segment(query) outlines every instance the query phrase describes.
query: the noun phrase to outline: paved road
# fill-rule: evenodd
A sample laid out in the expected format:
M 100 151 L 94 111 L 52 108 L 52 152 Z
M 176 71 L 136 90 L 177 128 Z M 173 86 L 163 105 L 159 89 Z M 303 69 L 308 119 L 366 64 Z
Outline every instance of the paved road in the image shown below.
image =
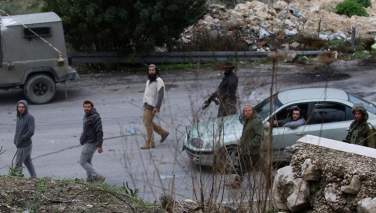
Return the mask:
M 82 125 L 82 113 L 81 102 L 86 99 L 93 100 L 103 119 L 105 137 L 129 135 L 125 137 L 105 141 L 103 154 L 96 154 L 94 164 L 98 171 L 107 177 L 107 183 L 121 185 L 126 182 L 133 188 L 137 188 L 141 196 L 150 201 L 158 199 L 162 191 L 170 192 L 172 187 L 178 198 L 193 198 L 193 185 L 200 189 L 199 178 L 201 174 L 204 191 L 210 191 L 213 174 L 205 170 L 201 172 L 190 164 L 189 159 L 181 150 L 185 132 L 185 126 L 191 122 L 193 113 L 198 112 L 202 102 L 207 95 L 215 89 L 221 77 L 219 72 L 211 71 L 194 71 L 188 72 L 172 72 L 163 74 L 167 87 L 167 98 L 158 121 L 172 133 L 166 142 L 162 144 L 157 143 L 157 147 L 151 151 L 142 151 L 138 148 L 144 143 L 144 130 L 142 124 L 142 98 L 145 81 L 145 76 L 122 74 L 112 74 L 84 75 L 80 82 L 69 84 L 68 99 L 64 98 L 64 88 L 60 87 L 56 100 L 52 104 L 30 106 L 31 113 L 35 116 L 37 124 L 36 133 L 33 139 L 33 157 L 53 152 L 57 152 L 34 160 L 38 176 L 57 178 L 84 178 L 85 174 L 78 163 L 81 148 L 74 148 L 59 152 L 59 150 L 77 145 Z M 278 89 L 307 86 L 326 86 L 342 88 L 362 96 L 371 101 L 376 101 L 375 78 L 376 71 L 368 68 L 347 68 L 343 71 L 337 71 L 333 74 L 312 72 L 306 67 L 285 65 L 278 70 Z M 7 174 L 11 159 L 15 151 L 12 141 L 15 125 L 15 103 L 23 96 L 20 91 L 0 92 L 0 144 L 7 150 L 0 158 L 0 175 Z M 241 69 L 238 74 L 240 78 L 239 94 L 242 102 L 256 103 L 268 95 L 267 91 L 270 84 L 270 65 L 259 65 L 252 68 Z M 215 116 L 216 108 L 212 105 L 204 116 Z M 231 178 L 226 175 L 225 179 Z

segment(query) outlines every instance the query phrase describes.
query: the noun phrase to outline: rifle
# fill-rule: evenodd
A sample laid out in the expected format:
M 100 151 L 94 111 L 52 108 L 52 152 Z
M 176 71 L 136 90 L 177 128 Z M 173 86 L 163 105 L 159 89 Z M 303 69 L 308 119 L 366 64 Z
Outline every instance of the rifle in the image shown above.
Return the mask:
M 212 102 L 214 101 L 217 106 L 219 103 L 219 101 L 217 93 L 216 92 L 214 93 L 205 101 L 204 101 L 202 109 L 205 110 L 211 103 Z

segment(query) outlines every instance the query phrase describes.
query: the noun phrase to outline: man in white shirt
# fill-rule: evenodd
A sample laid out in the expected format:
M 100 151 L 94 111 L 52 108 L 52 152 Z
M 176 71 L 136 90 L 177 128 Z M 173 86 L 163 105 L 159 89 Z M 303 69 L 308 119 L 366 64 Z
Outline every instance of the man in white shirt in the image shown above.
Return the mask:
M 150 149 L 155 147 L 153 139 L 153 131 L 157 132 L 161 137 L 160 143 L 163 143 L 169 135 L 169 132 L 165 130 L 157 124 L 153 122 L 154 117 L 160 110 L 163 100 L 165 92 L 165 86 L 163 80 L 159 77 L 156 66 L 157 65 L 151 64 L 148 67 L 148 80 L 146 84 L 143 101 L 144 107 L 143 121 L 145 126 L 147 136 L 145 144 L 140 149 Z

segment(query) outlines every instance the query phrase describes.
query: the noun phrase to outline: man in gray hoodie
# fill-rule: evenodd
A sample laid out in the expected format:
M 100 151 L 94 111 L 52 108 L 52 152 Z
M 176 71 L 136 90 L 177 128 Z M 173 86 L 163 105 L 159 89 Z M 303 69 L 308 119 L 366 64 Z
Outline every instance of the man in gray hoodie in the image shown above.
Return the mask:
M 35 126 L 35 122 L 34 118 L 28 111 L 28 103 L 24 100 L 22 100 L 17 103 L 17 116 L 16 129 L 14 139 L 14 143 L 17 148 L 15 159 L 15 168 L 17 173 L 21 175 L 23 169 L 22 164 L 25 164 L 30 174 L 31 178 L 36 178 L 36 173 L 32 161 L 31 157 L 32 147 L 32 139 L 31 139 L 34 134 Z
M 104 182 L 105 178 L 97 173 L 92 164 L 92 159 L 96 150 L 99 154 L 103 152 L 102 146 L 103 142 L 103 132 L 101 118 L 99 114 L 94 107 L 93 102 L 87 100 L 83 102 L 83 108 L 85 114 L 83 120 L 83 131 L 80 138 L 80 143 L 83 147 L 80 158 L 80 163 L 82 167 L 86 170 L 87 176 L 87 181 L 90 182 L 98 181 L 99 182 Z

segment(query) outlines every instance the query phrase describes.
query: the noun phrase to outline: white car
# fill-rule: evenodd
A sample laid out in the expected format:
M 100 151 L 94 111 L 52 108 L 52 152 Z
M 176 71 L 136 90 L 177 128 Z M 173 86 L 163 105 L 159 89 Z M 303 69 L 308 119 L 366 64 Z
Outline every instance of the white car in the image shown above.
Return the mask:
M 345 139 L 349 127 L 353 119 L 352 108 L 354 104 L 361 104 L 366 108 L 369 115 L 368 121 L 376 127 L 376 105 L 339 89 L 329 88 L 304 88 L 300 89 L 293 89 L 280 92 L 274 95 L 272 99 L 268 98 L 263 101 L 253 108 L 265 125 L 270 125 L 269 121 L 281 121 L 290 116 L 291 106 L 298 106 L 302 111 L 302 115 L 305 120 L 305 125 L 293 129 L 286 127 L 282 127 L 283 123 L 273 127 L 273 140 L 272 144 L 273 154 L 273 161 L 282 161 L 287 160 L 286 152 L 282 151 L 287 147 L 293 145 L 298 139 L 307 134 L 314 135 L 337 140 L 341 140 Z M 239 119 L 239 114 L 217 119 L 213 119 L 202 123 L 192 125 L 192 127 L 188 128 L 187 135 L 183 148 L 186 152 L 194 164 L 208 166 L 213 166 L 215 161 L 214 157 L 218 150 L 226 150 L 226 156 L 217 156 L 220 158 L 226 158 L 234 162 L 237 157 L 237 148 L 242 132 L 243 126 Z M 269 100 L 273 100 L 273 113 L 269 117 L 271 104 Z

